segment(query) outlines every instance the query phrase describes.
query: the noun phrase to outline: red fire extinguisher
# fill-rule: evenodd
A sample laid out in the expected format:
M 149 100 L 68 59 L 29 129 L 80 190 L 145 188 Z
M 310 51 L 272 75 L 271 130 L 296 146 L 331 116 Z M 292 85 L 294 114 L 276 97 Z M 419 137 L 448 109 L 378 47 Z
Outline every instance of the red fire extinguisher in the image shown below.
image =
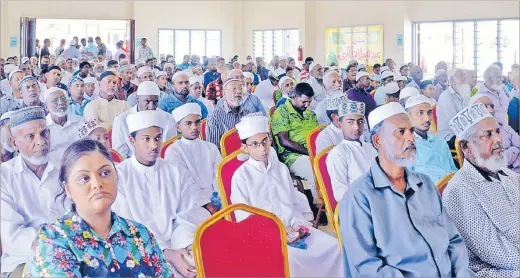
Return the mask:
M 298 61 L 301 61 L 299 62 L 303 61 L 303 49 L 301 45 L 298 47 Z

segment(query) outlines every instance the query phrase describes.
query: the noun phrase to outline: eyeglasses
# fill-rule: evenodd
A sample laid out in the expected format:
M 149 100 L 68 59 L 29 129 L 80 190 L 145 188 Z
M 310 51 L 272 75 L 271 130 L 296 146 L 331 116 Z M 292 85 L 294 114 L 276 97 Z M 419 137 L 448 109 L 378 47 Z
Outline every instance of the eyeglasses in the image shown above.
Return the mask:
M 247 86 L 253 86 L 255 84 L 253 83 L 246 83 Z
M 271 136 L 268 136 L 265 138 L 260 142 L 254 142 L 250 144 L 245 144 L 249 147 L 255 149 L 259 148 L 261 146 L 263 147 L 267 145 L 270 145 L 272 141 L 270 137 Z
M 495 105 L 493 104 L 484 104 L 486 108 L 493 108 L 494 110 Z
M 51 103 L 55 105 L 59 103 L 59 102 L 62 103 L 66 103 L 67 101 L 67 97 L 63 96 L 62 97 L 56 98 L 51 99 Z

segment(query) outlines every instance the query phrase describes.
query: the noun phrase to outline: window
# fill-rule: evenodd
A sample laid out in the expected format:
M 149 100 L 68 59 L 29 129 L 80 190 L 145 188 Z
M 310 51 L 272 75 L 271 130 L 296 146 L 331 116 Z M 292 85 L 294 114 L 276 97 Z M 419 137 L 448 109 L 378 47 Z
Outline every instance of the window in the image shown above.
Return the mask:
M 253 57 L 263 57 L 267 64 L 269 63 L 275 55 L 293 57 L 291 58 L 297 59 L 299 43 L 299 33 L 298 29 L 281 29 L 277 30 L 257 30 L 253 31 Z
M 504 67 L 504 75 L 509 72 L 513 64 L 518 63 L 520 57 L 519 48 L 520 21 L 516 19 L 506 19 L 490 20 L 471 20 L 440 22 L 413 23 L 414 34 L 413 51 L 414 62 L 422 67 L 425 73 L 425 78 L 430 78 L 434 76 L 435 65 L 440 61 L 446 61 L 449 68 L 456 67 L 475 70 L 480 81 L 483 77 L 483 73 L 488 66 L 497 61 L 501 62 Z
M 221 30 L 177 30 L 159 29 L 158 43 L 159 47 L 159 57 L 164 57 L 167 55 L 173 55 L 177 64 L 181 63 L 184 55 L 189 55 L 208 56 L 208 57 L 221 55 Z

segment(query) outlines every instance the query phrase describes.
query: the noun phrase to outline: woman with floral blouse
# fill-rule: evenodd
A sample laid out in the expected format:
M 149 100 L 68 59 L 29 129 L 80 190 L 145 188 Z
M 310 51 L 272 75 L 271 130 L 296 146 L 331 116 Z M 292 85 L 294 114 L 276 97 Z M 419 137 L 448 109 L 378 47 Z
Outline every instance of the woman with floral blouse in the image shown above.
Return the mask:
M 83 276 L 98 277 L 173 277 L 173 276 L 153 235 L 146 227 L 138 223 L 118 217 L 115 213 L 111 211 L 111 207 L 117 195 L 117 173 L 107 148 L 97 141 L 87 139 L 75 142 L 65 151 L 60 168 L 59 181 L 63 189 L 63 196 L 72 200 L 73 204 L 71 211 L 62 218 L 51 224 L 43 225 L 33 245 L 34 255 L 29 261 L 25 272 L 26 277 L 43 276 L 53 277 L 60 276 L 79 277 Z

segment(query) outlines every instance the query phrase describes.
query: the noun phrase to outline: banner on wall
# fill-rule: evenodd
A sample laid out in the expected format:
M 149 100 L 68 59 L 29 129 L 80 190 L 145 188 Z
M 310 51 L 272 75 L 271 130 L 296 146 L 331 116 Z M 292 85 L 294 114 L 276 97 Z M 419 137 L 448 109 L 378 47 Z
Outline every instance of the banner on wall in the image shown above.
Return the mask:
M 383 64 L 383 25 L 374 25 L 372 26 L 344 27 L 338 28 L 326 28 L 326 41 L 325 46 L 326 56 L 326 64 L 329 65 L 333 62 L 336 62 L 340 68 L 347 68 L 349 60 L 353 59 L 357 60 L 359 64 L 364 64 L 370 66 L 376 63 Z

